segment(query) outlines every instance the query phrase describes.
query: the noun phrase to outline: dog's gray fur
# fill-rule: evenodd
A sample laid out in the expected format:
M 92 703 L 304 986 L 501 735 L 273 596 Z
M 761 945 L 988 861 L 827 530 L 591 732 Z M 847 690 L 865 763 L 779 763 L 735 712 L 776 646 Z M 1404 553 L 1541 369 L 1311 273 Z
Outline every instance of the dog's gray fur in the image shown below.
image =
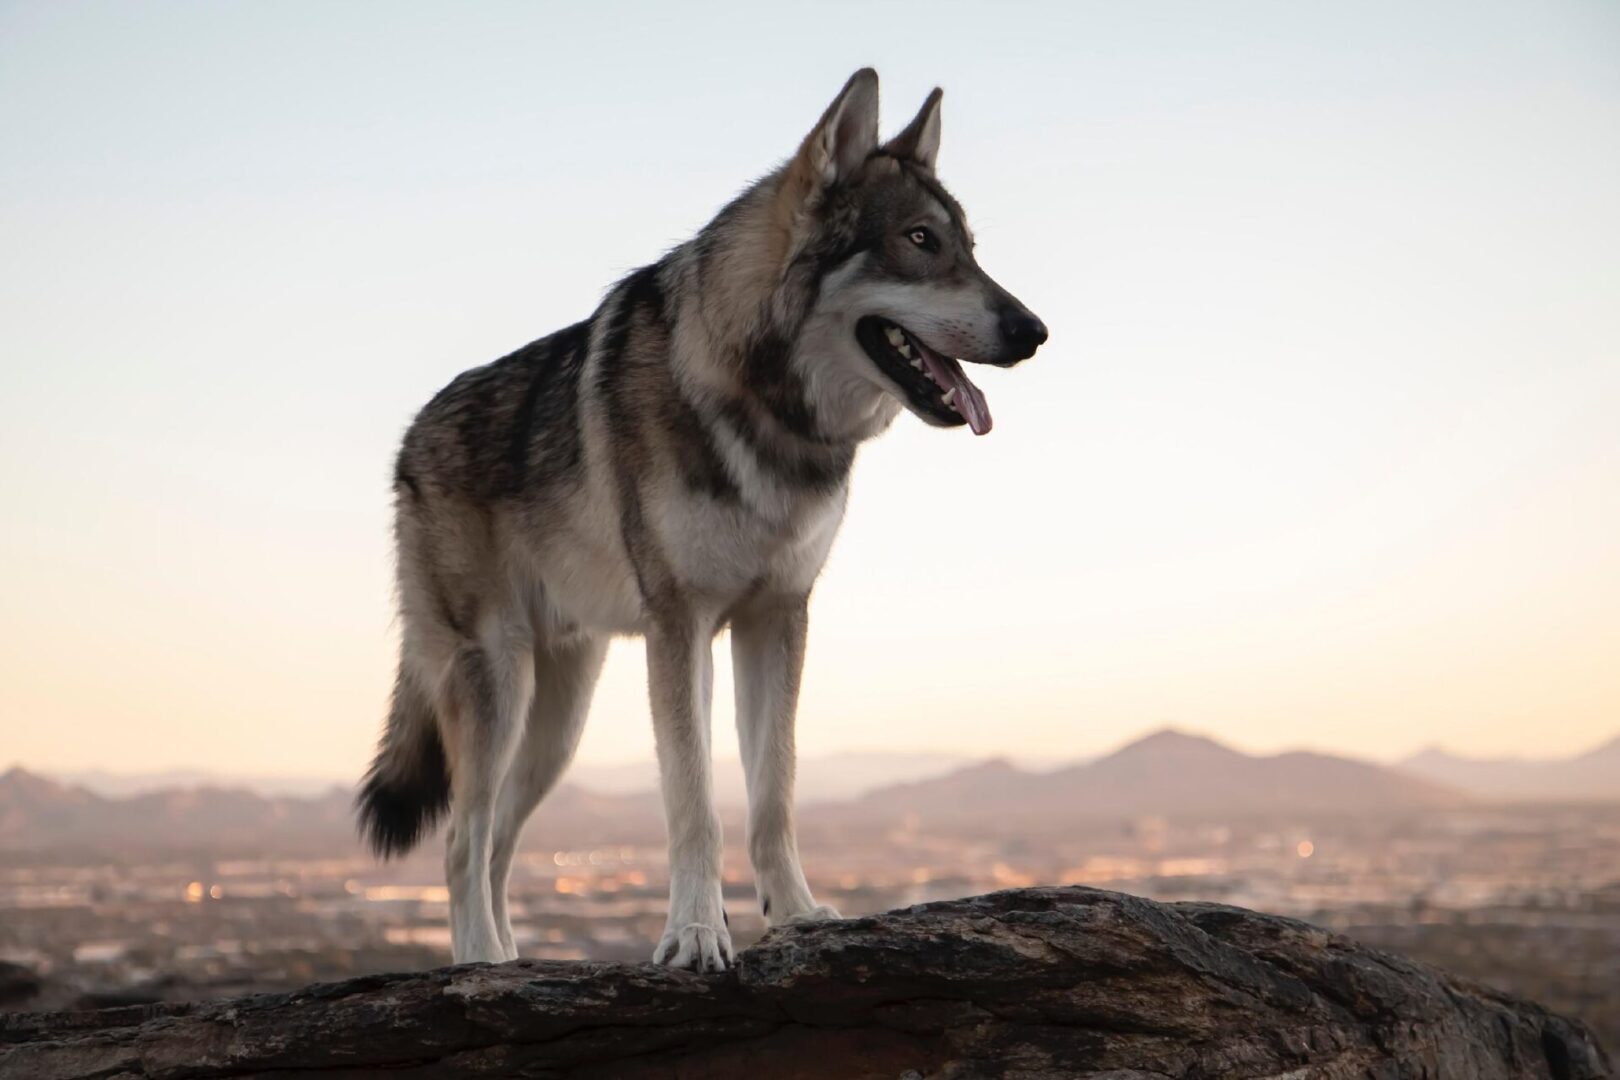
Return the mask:
M 938 354 L 1003 365 L 1031 355 L 1046 329 L 977 266 L 961 209 L 933 177 L 939 138 L 939 90 L 900 136 L 879 146 L 876 73 L 855 74 L 790 161 L 741 194 L 693 239 L 615 284 L 592 317 L 458 377 L 420 412 L 405 437 L 394 476 L 402 655 L 386 732 L 359 799 L 363 829 L 381 854 L 405 852 L 447 807 L 451 814 L 446 857 L 453 950 L 457 962 L 516 957 L 504 894 L 520 828 L 571 760 L 610 636 L 644 635 L 669 843 L 672 899 L 655 962 L 718 971 L 733 957 L 721 899 L 721 834 L 710 786 L 711 642 L 721 628 L 731 627 L 739 734 L 749 793 L 748 848 L 769 924 L 837 917 L 812 897 L 800 865 L 793 824 L 794 718 L 806 638 L 808 598 L 842 517 L 856 446 L 885 429 L 903 406 L 941 427 L 965 422 L 927 375 L 906 364 L 869 339 L 897 325 Z

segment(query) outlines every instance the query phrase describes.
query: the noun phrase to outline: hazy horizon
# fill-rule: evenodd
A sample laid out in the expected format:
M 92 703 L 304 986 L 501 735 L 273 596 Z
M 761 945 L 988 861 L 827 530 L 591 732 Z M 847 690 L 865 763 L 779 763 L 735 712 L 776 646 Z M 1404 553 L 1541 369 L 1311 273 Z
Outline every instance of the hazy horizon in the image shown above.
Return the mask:
M 844 760 L 905 762 L 909 766 L 899 774 L 872 781 L 904 782 L 910 778 L 939 775 L 993 761 L 1006 761 L 1020 769 L 1033 772 L 1048 771 L 1090 762 L 1165 733 L 1213 741 L 1226 748 L 1256 758 L 1296 752 L 1316 753 L 1391 767 L 1437 752 L 1465 762 L 1537 765 L 1558 764 L 1620 743 L 1620 728 L 1611 736 L 1566 754 L 1471 755 L 1434 744 L 1392 757 L 1366 757 L 1332 752 L 1306 744 L 1281 747 L 1264 753 L 1248 750 L 1209 732 L 1180 727 L 1160 727 L 1141 731 L 1099 753 L 1070 757 L 1038 757 L 957 751 L 948 748 L 836 750 L 823 754 L 801 755 L 800 765 L 811 769 Z M 182 787 L 194 780 L 226 782 L 260 792 L 299 793 L 316 784 L 353 787 L 359 779 L 346 773 L 312 771 L 282 774 L 216 770 L 180 765 L 142 770 L 121 770 L 116 768 L 42 769 L 20 761 L 0 761 L 0 775 L 15 767 L 62 782 L 88 784 L 87 777 L 99 777 L 114 783 L 115 791 L 160 790 L 175 783 Z M 657 760 L 650 755 L 638 758 L 577 761 L 564 776 L 564 781 L 601 791 L 651 791 L 657 785 Z M 740 760 L 736 754 L 716 754 L 717 768 L 737 772 L 733 779 L 741 785 Z M 148 786 L 162 780 L 163 787 Z
M 1450 0 L 1426 6 L 1004 4 L 995 10 L 827 5 L 808 23 L 741 6 L 641 9 L 402 5 L 0 5 L 0 317 L 0 596 L 0 758 L 46 772 L 110 769 L 356 776 L 371 756 L 393 674 L 388 482 L 395 446 L 413 412 L 453 376 L 585 315 L 611 281 L 692 233 L 736 191 L 790 152 L 852 69 L 880 70 L 886 132 L 903 124 L 935 83 L 945 88 L 941 177 L 966 206 L 985 266 L 1046 318 L 1054 336 L 1033 362 L 983 380 L 997 426 L 986 439 L 928 429 L 908 415 L 859 455 L 848 519 L 815 598 L 798 742 L 805 757 L 868 749 L 1062 761 L 1094 756 L 1163 725 L 1196 731 L 1251 754 L 1303 747 L 1388 762 L 1434 744 L 1466 755 L 1568 756 L 1620 730 L 1620 173 L 1620 7 Z M 640 645 L 616 643 L 580 759 L 608 766 L 652 757 Z M 727 644 L 717 642 L 716 757 L 734 757 Z

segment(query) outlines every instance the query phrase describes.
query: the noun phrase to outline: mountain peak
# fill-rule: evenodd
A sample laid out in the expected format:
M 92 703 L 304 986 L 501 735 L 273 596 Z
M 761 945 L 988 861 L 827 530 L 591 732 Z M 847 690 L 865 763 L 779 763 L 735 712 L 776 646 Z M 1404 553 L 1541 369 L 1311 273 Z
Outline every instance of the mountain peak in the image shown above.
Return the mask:
M 1575 760 L 1595 762 L 1602 760 L 1613 760 L 1620 761 L 1620 734 L 1613 738 L 1579 755 Z
M 1127 757 L 1202 756 L 1239 757 L 1246 756 L 1206 736 L 1191 733 L 1167 726 L 1128 743 L 1111 754 L 1106 759 L 1118 759 Z
M 1008 757 L 994 757 L 960 767 L 952 775 L 1005 775 L 1023 772 Z
M 936 803 L 953 808 L 970 805 L 982 808 L 1015 799 L 1026 789 L 1032 775 L 1003 756 L 972 763 L 941 776 L 885 786 L 864 794 L 862 800 L 873 805 L 895 803 L 917 806 Z
M 1438 744 L 1431 743 L 1400 760 L 1400 765 L 1419 765 L 1429 763 L 1448 763 L 1457 759 L 1455 755 L 1446 750 Z
M 14 765 L 4 773 L 0 773 L 0 796 L 13 803 L 28 803 L 32 804 L 82 802 L 90 796 L 81 789 L 68 786 L 49 778 L 30 771 L 19 765 Z
M 1563 757 L 1471 757 L 1452 753 L 1431 746 L 1401 761 L 1398 767 L 1408 773 L 1489 799 L 1561 801 L 1613 801 L 1620 792 L 1620 736 L 1582 753 Z
M 51 780 L 30 771 L 19 765 L 14 765 L 0 775 L 0 786 L 13 790 L 34 791 L 47 790 L 62 786 Z

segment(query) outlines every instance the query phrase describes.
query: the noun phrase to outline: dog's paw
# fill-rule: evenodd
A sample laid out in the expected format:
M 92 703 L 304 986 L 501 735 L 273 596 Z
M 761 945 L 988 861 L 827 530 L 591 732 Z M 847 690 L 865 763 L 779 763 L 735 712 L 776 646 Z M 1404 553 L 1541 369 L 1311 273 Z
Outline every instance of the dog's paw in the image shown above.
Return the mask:
M 723 925 L 718 927 L 702 923 L 689 923 L 683 926 L 667 928 L 653 954 L 653 963 L 695 972 L 722 972 L 736 959 L 729 933 Z
M 834 908 L 828 905 L 818 905 L 804 911 L 788 915 L 777 921 L 773 921 L 772 925 L 788 926 L 842 919 L 841 914 Z

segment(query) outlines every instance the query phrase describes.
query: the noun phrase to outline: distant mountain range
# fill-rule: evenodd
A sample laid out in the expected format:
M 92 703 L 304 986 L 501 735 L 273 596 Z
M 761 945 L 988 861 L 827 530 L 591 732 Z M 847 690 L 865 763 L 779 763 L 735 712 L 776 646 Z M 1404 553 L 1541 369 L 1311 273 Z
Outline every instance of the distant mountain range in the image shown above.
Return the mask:
M 1205 737 L 1164 729 L 1095 760 L 1047 770 L 1025 768 L 1005 760 L 965 763 L 945 755 L 846 756 L 821 759 L 829 775 L 842 766 L 845 775 L 810 785 L 825 797 L 805 796 L 800 817 L 807 828 L 882 828 L 904 822 L 937 822 L 991 831 L 1019 825 L 1043 827 L 1156 817 L 1217 821 L 1268 816 L 1356 815 L 1364 817 L 1429 811 L 1476 801 L 1620 798 L 1620 740 L 1562 761 L 1472 760 L 1427 750 L 1396 767 L 1302 751 L 1261 757 L 1244 754 Z M 242 854 L 357 851 L 349 790 L 334 787 L 315 795 L 266 794 L 237 787 L 202 785 L 115 796 L 15 769 L 0 775 L 0 850 L 193 850 Z M 661 804 L 649 774 L 642 780 L 628 770 L 618 778 L 624 790 L 594 791 L 575 782 L 562 784 L 531 822 L 525 846 L 537 849 L 588 845 L 658 843 L 662 837 Z M 728 829 L 740 828 L 740 790 L 725 813 Z M 883 772 L 910 780 L 873 787 Z
M 847 752 L 802 758 L 797 765 L 796 790 L 801 804 L 846 801 L 884 786 L 942 775 L 970 764 L 974 759 L 966 756 L 941 753 Z M 625 794 L 655 791 L 659 783 L 657 762 L 649 761 L 616 765 L 580 763 L 569 768 L 568 781 L 602 794 Z M 741 763 L 735 759 L 716 760 L 714 774 L 716 801 L 722 806 L 742 807 L 746 805 L 746 787 Z
M 944 774 L 974 761 L 971 757 L 943 753 L 847 752 L 800 759 L 797 780 L 798 797 L 804 803 L 847 800 L 886 785 Z M 359 775 L 348 779 L 284 776 L 224 776 L 199 770 L 175 770 L 147 773 L 121 773 L 93 770 L 55 775 L 54 779 L 106 797 L 117 798 L 181 789 L 214 788 L 243 789 L 267 796 L 321 796 L 336 788 L 349 790 Z M 621 764 L 577 763 L 569 769 L 568 782 L 604 795 L 639 794 L 655 791 L 659 783 L 657 762 L 648 760 Z M 721 806 L 743 807 L 747 803 L 742 765 L 735 759 L 720 759 L 714 765 L 716 799 Z
M 95 794 L 111 798 L 121 798 L 165 791 L 205 788 L 225 788 L 246 790 L 267 796 L 315 797 L 329 793 L 334 789 L 347 788 L 353 782 L 327 777 L 242 774 L 225 775 L 199 769 L 178 769 L 137 773 L 125 773 L 99 769 L 52 774 L 52 778 L 66 784 L 81 787 Z
M 324 855 L 360 851 L 352 810 L 352 792 L 334 787 L 314 797 L 264 795 L 247 789 L 205 786 L 150 792 L 123 797 L 105 797 L 79 785 L 61 783 L 17 767 L 0 775 L 0 850 L 57 850 L 65 853 L 151 851 L 208 854 L 230 853 L 244 857 L 263 855 Z M 663 834 L 657 795 L 600 795 L 566 784 L 558 787 L 528 831 L 529 842 L 569 846 L 657 842 Z
M 1375 764 L 1322 754 L 1297 752 L 1268 756 L 1249 756 L 1204 737 L 1163 729 L 1096 760 L 1046 772 L 1027 771 L 1003 760 L 981 763 L 940 778 L 896 786 L 866 795 L 856 804 L 869 813 L 905 812 L 936 820 L 1060 818 L 1132 818 L 1147 816 L 1218 818 L 1278 813 L 1298 814 L 1396 812 L 1456 805 L 1468 799 L 1458 790 Z
M 1491 799 L 1548 801 L 1620 799 L 1620 736 L 1585 753 L 1560 759 L 1474 758 L 1456 755 L 1432 747 L 1402 761 L 1399 767 L 1407 773 Z
M 172 789 L 108 799 L 80 785 L 65 784 L 15 767 L 0 776 L 0 849 L 104 850 L 217 848 L 256 849 L 268 835 L 281 852 L 329 849 L 331 836 L 348 822 L 349 796 L 335 789 L 321 797 L 267 796 L 241 789 L 202 787 Z

